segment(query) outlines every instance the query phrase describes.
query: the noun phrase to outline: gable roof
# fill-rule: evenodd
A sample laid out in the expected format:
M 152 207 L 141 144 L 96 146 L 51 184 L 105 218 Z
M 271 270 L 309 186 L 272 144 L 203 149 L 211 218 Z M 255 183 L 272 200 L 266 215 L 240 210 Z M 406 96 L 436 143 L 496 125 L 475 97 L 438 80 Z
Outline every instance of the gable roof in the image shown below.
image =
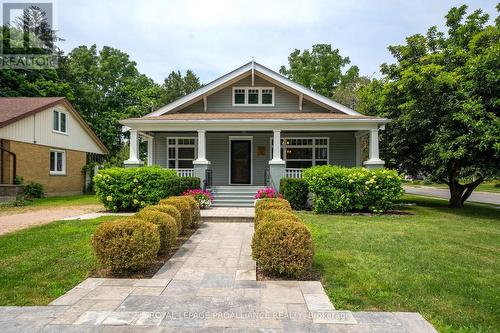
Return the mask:
M 70 112 L 89 135 L 103 151 L 108 155 L 109 151 L 90 127 L 72 105 L 65 97 L 0 97 L 0 128 L 4 127 L 54 106 L 61 104 Z
M 180 107 L 202 99 L 207 96 L 238 80 L 252 72 L 258 73 L 266 79 L 273 82 L 278 85 L 299 95 L 301 94 L 314 102 L 337 110 L 348 115 L 359 116 L 363 116 L 360 113 L 311 90 L 258 63 L 252 61 L 226 74 L 191 93 L 146 115 L 145 117 L 156 117 L 172 111 Z

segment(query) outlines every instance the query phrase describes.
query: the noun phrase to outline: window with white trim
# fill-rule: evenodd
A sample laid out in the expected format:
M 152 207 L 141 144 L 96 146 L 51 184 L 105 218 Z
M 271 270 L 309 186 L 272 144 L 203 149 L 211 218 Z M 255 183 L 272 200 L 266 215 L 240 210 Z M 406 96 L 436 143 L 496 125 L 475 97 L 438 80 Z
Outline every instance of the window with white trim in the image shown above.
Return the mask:
M 290 138 L 281 138 L 282 159 L 286 162 L 286 168 L 306 168 L 317 165 L 323 165 L 328 164 L 329 156 L 329 137 L 290 137 Z M 270 149 L 272 159 L 273 142 L 273 138 L 271 138 Z
M 67 133 L 67 125 L 68 117 L 66 113 L 64 112 L 54 110 L 53 113 L 53 131 L 56 132 L 63 133 Z
M 65 175 L 66 173 L 66 152 L 63 150 L 51 150 L 50 153 L 50 174 L 53 175 Z
M 167 137 L 167 167 L 171 169 L 193 169 L 193 162 L 196 158 L 197 143 L 197 139 L 192 137 Z
M 232 102 L 233 106 L 274 106 L 274 87 L 233 87 L 233 98 Z

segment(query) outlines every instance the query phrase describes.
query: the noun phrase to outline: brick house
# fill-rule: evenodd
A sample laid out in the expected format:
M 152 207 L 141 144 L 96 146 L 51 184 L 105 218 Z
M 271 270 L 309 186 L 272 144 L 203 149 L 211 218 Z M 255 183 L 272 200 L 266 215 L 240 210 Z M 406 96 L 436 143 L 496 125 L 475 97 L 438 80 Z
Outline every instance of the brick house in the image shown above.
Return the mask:
M 23 177 L 25 182 L 32 181 L 43 184 L 47 195 L 69 195 L 82 193 L 85 185 L 85 177 L 82 171 L 88 160 L 96 155 L 104 155 L 109 153 L 107 149 L 66 98 L 58 97 L 27 97 L 11 98 L 0 98 L 0 182 L 5 190 L 12 184 L 16 175 Z

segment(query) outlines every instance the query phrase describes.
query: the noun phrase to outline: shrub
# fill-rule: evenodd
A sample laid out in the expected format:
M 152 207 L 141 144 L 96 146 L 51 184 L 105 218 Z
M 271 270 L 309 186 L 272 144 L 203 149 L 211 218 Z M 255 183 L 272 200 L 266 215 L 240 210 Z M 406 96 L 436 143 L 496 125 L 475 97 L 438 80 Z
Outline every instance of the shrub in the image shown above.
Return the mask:
M 390 208 L 393 202 L 403 193 L 402 184 L 402 179 L 395 170 L 380 169 L 370 170 L 363 168 L 348 168 L 333 166 L 317 166 L 304 170 L 303 176 L 307 183 L 310 191 L 314 194 L 313 204 L 315 213 L 325 213 L 355 211 L 361 211 L 382 212 Z
M 279 193 L 278 194 L 274 188 L 266 187 L 268 188 L 260 189 L 258 190 L 255 196 L 255 199 L 274 198 L 280 198 L 282 197 Z
M 258 200 L 255 206 L 255 213 L 256 215 L 262 213 L 260 212 L 266 210 L 271 209 L 279 209 L 291 211 L 291 207 L 288 201 L 284 200 L 285 199 L 273 198 L 269 198 L 267 199 L 262 199 Z
M 169 249 L 176 245 L 176 238 L 178 234 L 178 228 L 175 219 L 171 216 L 158 210 L 148 209 L 143 209 L 134 215 L 135 218 L 149 222 L 155 224 L 158 228 L 160 239 L 160 248 L 159 252 L 163 253 L 167 253 Z
M 182 231 L 182 224 L 181 215 L 179 211 L 175 206 L 168 204 L 162 204 L 160 205 L 154 205 L 145 207 L 143 210 L 154 210 L 159 211 L 168 215 L 169 215 L 174 218 L 178 231 L 179 235 Z
M 20 185 L 24 183 L 24 178 L 22 176 L 16 175 L 13 182 L 15 186 L 16 185 Z
M 189 195 L 194 197 L 198 202 L 199 206 L 201 209 L 210 208 L 211 205 L 213 201 L 213 197 L 211 193 L 209 191 L 205 190 L 197 189 L 193 189 L 195 190 L 188 190 L 183 193 L 183 195 Z
M 23 194 L 25 198 L 26 199 L 30 200 L 44 197 L 44 188 L 42 184 L 35 182 L 30 182 L 24 185 Z
M 194 196 L 189 195 L 186 195 L 182 196 L 176 197 L 184 200 L 190 205 L 191 213 L 192 213 L 191 218 L 192 216 L 191 226 L 194 227 L 198 226 L 199 223 L 201 218 L 200 207 L 198 202 L 194 197 Z
M 300 223 L 301 221 L 292 211 L 281 209 L 268 209 L 264 210 L 260 210 L 258 214 L 255 214 L 254 223 L 254 227 L 257 228 L 259 224 L 265 221 L 276 221 L 286 219 L 295 221 Z
M 256 230 L 252 239 L 252 255 L 258 266 L 264 272 L 274 275 L 280 275 L 295 278 L 300 277 L 310 269 L 312 264 L 314 253 L 313 241 L 310 233 L 306 226 L 302 223 L 298 223 L 292 220 L 283 219 L 274 221 L 263 221 Z
M 294 210 L 302 210 L 306 208 L 309 191 L 308 188 L 307 183 L 304 179 L 286 178 L 282 178 L 280 182 L 280 191 L 284 199 L 286 199 Z
M 182 225 L 182 229 L 185 229 L 190 227 L 192 223 L 192 213 L 190 204 L 185 200 L 179 197 L 169 197 L 171 198 L 164 199 L 160 201 L 160 205 L 165 205 L 165 204 L 174 206 L 180 212 Z
M 96 194 L 105 207 L 113 211 L 135 211 L 145 206 L 158 203 L 159 200 L 168 196 L 176 194 L 176 189 L 169 186 L 171 181 L 178 181 L 179 178 L 174 170 L 164 169 L 157 166 L 147 166 L 149 167 L 131 168 L 112 168 L 100 170 L 93 180 L 95 185 Z
M 196 177 L 180 177 L 179 180 L 179 187 L 177 191 L 176 195 L 180 195 L 185 192 L 189 190 L 201 189 L 201 183 L 200 178 Z
M 160 247 L 160 239 L 157 226 L 151 223 L 142 220 L 131 218 L 124 219 L 106 222 L 100 225 L 92 237 L 92 243 L 97 259 L 101 265 L 116 272 L 134 271 L 146 268 L 155 258 Z

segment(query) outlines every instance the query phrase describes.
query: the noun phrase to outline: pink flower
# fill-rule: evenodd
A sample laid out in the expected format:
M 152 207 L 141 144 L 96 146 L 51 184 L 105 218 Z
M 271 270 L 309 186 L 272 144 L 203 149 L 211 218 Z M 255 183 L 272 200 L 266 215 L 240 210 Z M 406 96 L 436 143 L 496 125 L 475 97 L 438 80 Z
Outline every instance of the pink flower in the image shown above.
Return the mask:
M 255 196 L 256 199 L 269 198 L 280 198 L 282 197 L 280 193 L 279 195 L 274 188 L 268 187 L 267 188 L 261 189 L 258 190 Z

